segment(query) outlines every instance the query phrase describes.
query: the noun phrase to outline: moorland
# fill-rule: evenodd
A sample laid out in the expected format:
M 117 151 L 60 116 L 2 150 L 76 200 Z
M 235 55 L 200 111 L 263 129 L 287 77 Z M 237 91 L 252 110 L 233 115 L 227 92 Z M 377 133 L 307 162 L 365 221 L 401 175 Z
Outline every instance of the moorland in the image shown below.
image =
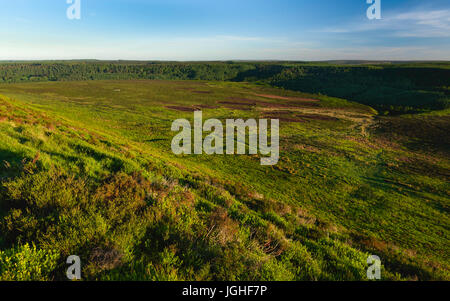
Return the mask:
M 366 280 L 367 258 L 373 254 L 381 258 L 383 280 L 450 280 L 449 236 L 450 176 L 450 64 L 445 62 L 357 64 L 278 62 L 132 62 L 67 61 L 63 62 L 0 62 L 0 280 L 65 280 L 66 257 L 76 254 L 82 259 L 83 279 L 90 280 Z M 197 110 L 202 110 L 205 119 L 280 119 L 280 160 L 275 166 L 262 166 L 258 155 L 176 155 L 171 152 L 172 122 L 181 117 L 192 121 Z

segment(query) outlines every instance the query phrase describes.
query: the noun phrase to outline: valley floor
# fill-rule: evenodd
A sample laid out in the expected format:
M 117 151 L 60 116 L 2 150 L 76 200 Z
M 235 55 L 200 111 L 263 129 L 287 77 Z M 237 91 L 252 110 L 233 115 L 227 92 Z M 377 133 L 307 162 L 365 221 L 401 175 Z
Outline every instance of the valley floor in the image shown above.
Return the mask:
M 367 257 L 378 255 L 382 262 L 382 278 L 388 280 L 450 280 L 450 221 L 449 217 L 450 197 L 450 111 L 382 118 L 370 107 L 327 96 L 301 93 L 244 83 L 180 81 L 124 80 L 112 81 L 45 82 L 0 85 L 0 280 L 59 280 L 65 277 L 65 259 L 74 253 L 82 258 L 84 279 L 95 280 L 367 280 Z M 222 155 L 176 156 L 171 152 L 172 122 L 180 118 L 193 119 L 195 110 L 202 110 L 204 119 L 275 118 L 280 120 L 280 162 L 274 166 L 260 166 L 259 156 L 232 156 Z

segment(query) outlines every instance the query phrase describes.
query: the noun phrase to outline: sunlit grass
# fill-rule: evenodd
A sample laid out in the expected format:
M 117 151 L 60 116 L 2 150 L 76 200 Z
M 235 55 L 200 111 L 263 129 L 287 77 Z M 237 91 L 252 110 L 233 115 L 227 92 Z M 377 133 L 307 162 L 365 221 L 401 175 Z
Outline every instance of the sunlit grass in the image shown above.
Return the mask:
M 0 86 L 0 163 L 2 216 L 0 246 L 8 255 L 0 255 L 0 267 L 5 266 L 2 260 L 24 250 L 16 247 L 34 244 L 42 254 L 58 254 L 43 259 L 52 261 L 40 279 L 60 279 L 64 277 L 65 257 L 77 253 L 86 263 L 83 270 L 87 279 L 173 280 L 365 280 L 366 258 L 373 253 L 382 257 L 384 279 L 449 279 L 448 243 L 449 171 L 448 149 L 429 133 L 449 124 L 447 113 L 400 117 L 376 117 L 373 108 L 321 95 L 305 94 L 242 83 L 186 81 L 97 81 L 88 82 L 29 83 Z M 263 118 L 268 112 L 281 119 L 281 160 L 275 167 L 261 166 L 258 156 L 175 156 L 170 149 L 172 121 L 179 118 L 193 119 L 193 112 L 177 111 L 167 106 L 202 107 L 204 118 Z M 284 100 L 269 99 L 255 94 L 319 99 L 316 105 L 300 105 L 284 108 L 274 106 Z M 260 103 L 247 110 L 225 107 L 219 102 L 231 99 L 250 99 Z M 422 132 L 415 136 L 408 123 L 422 123 Z M 302 122 L 282 121 L 287 116 Z M 7 268 L 6 277 L 11 278 L 11 271 Z

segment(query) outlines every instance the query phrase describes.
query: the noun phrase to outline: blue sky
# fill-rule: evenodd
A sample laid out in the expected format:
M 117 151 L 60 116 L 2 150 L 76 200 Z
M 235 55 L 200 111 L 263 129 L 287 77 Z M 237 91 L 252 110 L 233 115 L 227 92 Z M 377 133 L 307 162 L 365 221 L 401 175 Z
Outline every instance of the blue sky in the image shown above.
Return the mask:
M 152 60 L 220 60 L 241 59 L 316 60 L 343 59 L 398 60 L 450 60 L 450 0 L 381 0 L 382 20 L 369 20 L 365 14 L 370 5 L 364 0 L 115 0 L 81 0 L 81 20 L 68 20 L 66 13 L 68 7 L 67 0 L 0 0 L 0 60 L 21 59 L 121 59 Z

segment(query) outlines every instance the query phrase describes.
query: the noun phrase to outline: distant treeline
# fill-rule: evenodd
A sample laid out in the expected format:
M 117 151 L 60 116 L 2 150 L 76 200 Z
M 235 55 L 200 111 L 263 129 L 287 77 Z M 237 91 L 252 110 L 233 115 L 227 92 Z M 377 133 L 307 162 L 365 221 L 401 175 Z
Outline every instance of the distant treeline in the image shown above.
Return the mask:
M 365 64 L 355 65 L 341 65 L 326 63 L 259 62 L 128 62 L 124 61 L 114 62 L 90 61 L 63 61 L 61 62 L 8 62 L 0 63 L 0 82 L 10 83 L 36 81 L 106 80 L 111 79 L 149 79 L 172 80 L 205 80 L 257 82 L 291 90 L 324 94 L 370 105 L 384 114 L 393 114 L 445 109 L 450 107 L 450 63 Z

